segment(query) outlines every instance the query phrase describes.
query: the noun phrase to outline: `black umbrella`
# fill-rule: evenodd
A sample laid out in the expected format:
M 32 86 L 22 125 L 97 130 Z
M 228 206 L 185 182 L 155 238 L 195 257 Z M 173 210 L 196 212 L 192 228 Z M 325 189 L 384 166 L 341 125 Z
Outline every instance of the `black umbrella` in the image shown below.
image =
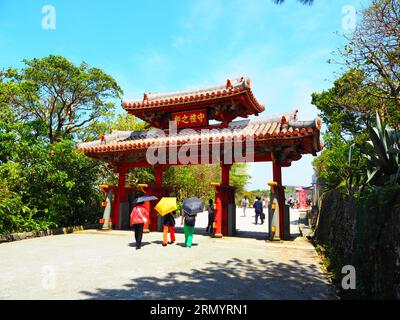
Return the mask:
M 139 203 L 147 201 L 158 200 L 158 198 L 154 196 L 141 196 L 137 198 L 136 197 L 135 203 Z
M 183 200 L 182 209 L 190 215 L 193 215 L 204 211 L 204 202 L 197 198 L 191 198 Z

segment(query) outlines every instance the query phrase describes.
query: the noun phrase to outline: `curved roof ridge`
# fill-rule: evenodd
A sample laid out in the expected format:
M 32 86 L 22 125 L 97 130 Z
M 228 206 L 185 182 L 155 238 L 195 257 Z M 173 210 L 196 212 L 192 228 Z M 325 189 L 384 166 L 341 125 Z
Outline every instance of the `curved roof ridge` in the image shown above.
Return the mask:
M 293 109 L 293 110 L 282 114 L 278 114 L 261 117 L 256 118 L 251 120 L 250 123 L 253 124 L 265 123 L 276 122 L 280 122 L 283 116 L 285 117 L 287 121 L 297 121 L 297 119 L 298 109 Z
M 104 135 L 105 139 L 106 139 L 106 143 L 112 142 L 119 139 L 122 140 L 130 137 L 133 132 L 138 132 L 139 134 L 139 131 L 124 131 L 114 130 L 110 133 Z M 85 147 L 90 147 L 94 145 L 98 145 L 99 141 L 101 141 L 101 139 L 91 141 L 78 143 L 77 146 L 78 148 Z
M 226 82 L 211 86 L 193 88 L 189 89 L 176 91 L 159 93 L 152 93 L 148 92 L 144 94 L 147 96 L 147 101 L 153 101 L 168 98 L 185 96 L 186 95 L 190 95 L 209 92 L 218 90 L 222 90 L 226 89 Z M 245 87 L 250 87 L 250 78 L 246 77 L 242 77 L 234 79 L 229 79 L 233 88 L 244 86 Z M 139 99 L 123 99 L 121 104 L 136 102 L 142 102 L 144 98 Z

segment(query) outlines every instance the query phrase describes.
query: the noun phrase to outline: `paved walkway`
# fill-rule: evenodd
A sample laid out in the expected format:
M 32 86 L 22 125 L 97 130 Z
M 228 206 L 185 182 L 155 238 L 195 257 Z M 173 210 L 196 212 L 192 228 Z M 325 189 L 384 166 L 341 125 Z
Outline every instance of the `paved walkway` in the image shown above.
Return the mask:
M 258 225 L 255 224 L 255 213 L 253 208 L 247 208 L 245 217 L 243 213 L 243 208 L 236 208 L 236 218 L 237 236 L 247 238 L 252 238 L 265 240 L 268 236 L 268 214 L 266 214 L 266 218 L 263 224 L 261 226 L 261 221 L 262 220 L 258 219 Z M 196 232 L 201 234 L 205 234 L 205 229 L 208 223 L 208 214 L 205 210 L 205 212 L 198 214 L 196 220 Z M 291 236 L 294 238 L 299 235 L 298 223 L 298 219 L 299 215 L 298 210 L 291 210 L 290 216 L 291 222 L 290 228 L 291 232 Z M 176 226 L 180 228 L 180 223 L 181 219 L 177 217 L 176 222 Z
M 216 239 L 206 235 L 196 234 L 192 248 L 187 248 L 183 246 L 184 237 L 182 233 L 177 234 L 177 244 L 161 247 L 162 234 L 157 232 L 144 235 L 144 245 L 141 250 L 134 250 L 133 233 L 128 231 L 103 231 L 89 230 L 73 234 L 52 236 L 0 244 L 0 299 L 333 299 L 334 295 L 327 279 L 319 267 L 319 259 L 313 248 L 304 238 L 298 237 L 293 241 L 278 243 L 269 243 L 264 241 L 261 236 L 266 234 L 268 224 L 254 226 L 252 217 L 241 218 L 242 212 L 238 209 L 238 228 L 247 238 L 227 237 Z M 197 225 L 199 229 L 207 219 L 206 214 L 199 214 Z M 294 218 L 293 230 L 297 232 Z M 252 233 L 260 237 L 251 238 Z

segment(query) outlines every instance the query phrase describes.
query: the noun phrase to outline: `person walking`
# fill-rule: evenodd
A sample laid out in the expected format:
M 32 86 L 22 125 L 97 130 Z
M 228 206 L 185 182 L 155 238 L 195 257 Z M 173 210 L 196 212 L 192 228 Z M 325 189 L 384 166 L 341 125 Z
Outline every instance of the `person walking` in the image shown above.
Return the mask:
M 145 207 L 143 206 L 144 202 L 138 202 L 133 209 L 130 216 L 130 226 L 133 227 L 135 235 L 136 247 L 137 250 L 141 248 L 142 239 L 143 233 L 143 228 L 149 217 L 149 213 Z
M 191 248 L 193 239 L 194 227 L 195 227 L 196 215 L 194 214 L 189 214 L 189 213 L 182 209 L 181 224 L 181 226 L 184 222 L 184 227 L 185 241 L 186 247 Z
M 290 207 L 291 208 L 293 208 L 294 203 L 292 195 L 290 195 L 288 200 L 287 203 Z
M 163 241 L 162 245 L 165 246 L 167 246 L 168 235 L 168 231 L 170 234 L 170 242 L 172 245 L 175 241 L 175 231 L 174 233 L 175 219 L 174 215 L 172 212 L 167 214 L 163 217 Z
M 242 200 L 241 204 L 243 209 L 243 216 L 246 217 L 246 209 L 249 205 L 250 204 L 248 199 L 246 195 L 245 195 L 243 199 Z
M 269 200 L 268 199 L 268 195 L 264 195 L 263 207 L 267 209 L 265 210 L 268 211 Z
M 258 223 L 258 218 L 260 215 L 261 223 L 262 224 L 264 223 L 263 210 L 263 204 L 260 197 L 258 196 L 256 199 L 255 203 L 254 201 L 255 215 L 255 222 L 256 226 Z
M 208 213 L 208 224 L 206 228 L 206 232 L 208 232 L 211 236 L 213 233 L 213 225 L 214 221 L 215 211 L 212 199 L 209 199 L 209 205 L 207 209 Z

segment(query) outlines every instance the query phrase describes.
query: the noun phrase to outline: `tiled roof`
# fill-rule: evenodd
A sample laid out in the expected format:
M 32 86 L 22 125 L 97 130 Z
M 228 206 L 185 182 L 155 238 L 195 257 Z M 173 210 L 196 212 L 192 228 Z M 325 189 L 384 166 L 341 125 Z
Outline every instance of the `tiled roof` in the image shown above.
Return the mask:
M 143 99 L 135 100 L 132 101 L 128 100 L 122 100 L 122 107 L 126 110 L 132 113 L 140 111 L 159 109 L 164 107 L 168 108 L 175 107 L 202 104 L 206 103 L 210 104 L 215 101 L 228 99 L 231 97 L 239 95 L 247 95 L 249 102 L 253 110 L 253 113 L 258 113 L 264 111 L 264 106 L 257 101 L 252 92 L 250 86 L 250 79 L 243 77 L 239 79 L 229 80 L 226 83 L 210 87 L 200 88 L 187 91 L 154 94 L 150 93 L 145 93 Z
M 205 132 L 201 130 L 187 129 L 174 135 L 168 135 L 168 130 L 162 130 L 165 134 L 164 138 L 154 131 L 115 131 L 111 134 L 105 136 L 105 141 L 98 140 L 90 142 L 80 143 L 78 149 L 88 154 L 99 153 L 109 153 L 146 150 L 150 145 L 161 145 L 165 144 L 180 145 L 190 142 L 196 144 L 204 142 L 221 141 L 228 138 L 242 137 L 243 138 L 253 136 L 255 142 L 274 143 L 281 143 L 283 139 L 301 138 L 314 135 L 315 132 L 320 130 L 321 122 L 319 118 L 309 121 L 297 121 L 297 109 L 286 114 L 248 120 L 234 121 L 230 122 L 228 127 L 223 130 Z

